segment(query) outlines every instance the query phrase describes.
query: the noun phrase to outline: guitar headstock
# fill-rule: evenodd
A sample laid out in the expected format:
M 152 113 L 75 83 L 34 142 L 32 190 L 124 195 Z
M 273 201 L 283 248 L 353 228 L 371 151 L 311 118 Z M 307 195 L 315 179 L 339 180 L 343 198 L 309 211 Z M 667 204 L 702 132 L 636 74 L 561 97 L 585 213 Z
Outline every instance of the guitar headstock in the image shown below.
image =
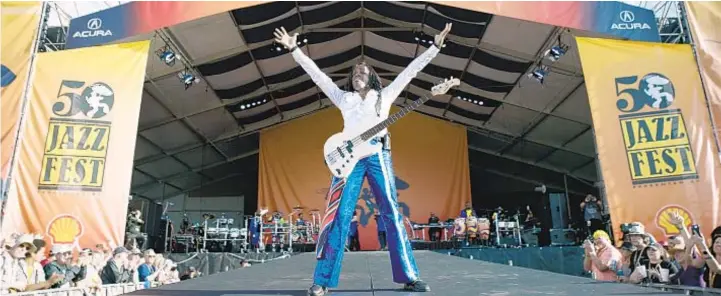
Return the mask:
M 458 78 L 454 78 L 451 76 L 450 78 L 446 79 L 442 82 L 432 87 L 431 92 L 433 96 L 442 95 L 447 93 L 452 87 L 460 85 L 460 81 Z

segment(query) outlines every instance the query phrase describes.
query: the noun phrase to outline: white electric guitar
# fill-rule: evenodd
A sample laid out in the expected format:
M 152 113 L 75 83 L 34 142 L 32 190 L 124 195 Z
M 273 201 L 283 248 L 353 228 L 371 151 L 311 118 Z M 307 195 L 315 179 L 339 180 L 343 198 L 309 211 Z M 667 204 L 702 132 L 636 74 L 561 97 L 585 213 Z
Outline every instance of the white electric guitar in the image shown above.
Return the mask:
M 328 139 L 324 145 L 324 154 L 326 164 L 335 177 L 344 179 L 349 176 L 359 160 L 376 153 L 377 149 L 370 141 L 379 133 L 398 120 L 429 100 L 429 98 L 424 96 L 398 112 L 391 115 L 386 119 L 365 130 L 353 130 L 335 134 Z M 460 80 L 452 77 L 445 80 L 441 83 L 432 87 L 431 92 L 433 96 L 442 95 L 446 93 L 452 87 L 460 85 Z M 381 143 L 373 143 L 378 146 Z

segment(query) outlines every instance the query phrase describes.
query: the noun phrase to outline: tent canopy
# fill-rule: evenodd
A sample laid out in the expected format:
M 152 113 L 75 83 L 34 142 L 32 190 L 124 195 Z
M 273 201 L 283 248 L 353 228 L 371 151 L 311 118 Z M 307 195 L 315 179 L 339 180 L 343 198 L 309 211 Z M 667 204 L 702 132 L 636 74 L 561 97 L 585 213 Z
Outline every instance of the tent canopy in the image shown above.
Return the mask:
M 461 78 L 462 84 L 444 96 L 433 97 L 417 112 L 467 126 L 471 166 L 473 170 L 558 188 L 564 188 L 564 174 L 568 176 L 568 189 L 578 193 L 593 192 L 593 183 L 597 181 L 594 144 L 590 111 L 574 36 L 593 36 L 597 34 L 562 28 L 423 2 L 273 2 L 210 16 L 121 41 L 151 39 L 153 53 L 149 59 L 136 148 L 132 193 L 149 199 L 158 199 L 225 182 L 233 183 L 241 195 L 255 195 L 247 189 L 258 185 L 242 186 L 238 181 L 249 183 L 257 182 L 258 131 L 333 106 L 286 51 L 273 44 L 273 29 L 283 26 L 291 33 L 299 33 L 303 51 L 340 86 L 345 85 L 351 66 L 363 59 L 378 72 L 386 86 L 416 56 L 423 52 L 447 21 L 454 23 L 445 48 L 413 81 L 395 103 L 400 106 L 429 93 L 431 86 L 450 76 Z M 544 61 L 551 69 L 543 85 L 527 77 L 544 55 L 559 39 L 571 49 L 557 62 Z M 154 53 L 168 48 L 181 57 L 173 66 L 167 65 Z M 177 75 L 186 68 L 200 81 L 186 90 Z

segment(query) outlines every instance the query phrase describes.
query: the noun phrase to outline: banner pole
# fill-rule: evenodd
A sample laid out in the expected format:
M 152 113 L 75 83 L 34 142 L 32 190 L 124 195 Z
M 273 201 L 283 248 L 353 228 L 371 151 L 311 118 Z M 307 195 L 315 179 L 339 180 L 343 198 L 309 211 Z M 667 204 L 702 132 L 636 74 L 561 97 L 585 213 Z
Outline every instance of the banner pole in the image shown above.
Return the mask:
M 612 242 L 615 242 L 615 237 L 613 229 L 613 222 L 611 218 L 610 212 L 610 208 L 605 188 L 605 183 L 603 178 L 599 156 L 597 140 L 597 136 L 595 132 L 595 129 L 592 125 L 591 130 L 594 139 L 595 159 L 594 163 L 596 164 L 597 178 L 598 179 L 595 185 L 597 187 L 599 196 L 603 204 L 603 209 L 600 209 L 602 213 L 606 212 L 609 216 L 607 227 L 607 232 L 611 238 Z
M 701 62 L 700 57 L 698 54 L 695 39 L 693 35 L 693 31 L 690 27 L 688 23 L 688 16 L 687 12 L 688 8 L 686 3 L 679 4 L 679 14 L 681 19 L 680 26 L 682 31 L 684 25 L 688 28 L 688 32 L 689 44 L 690 45 L 695 59 L 697 64 L 698 72 L 700 79 L 708 113 L 710 117 L 712 132 L 719 155 L 721 155 L 721 144 L 718 137 L 718 129 L 715 125 L 714 115 L 711 109 L 711 103 L 709 100 L 707 89 L 707 84 L 704 78 L 704 75 L 701 75 Z
M 46 14 L 48 13 L 48 2 L 43 0 L 42 4 L 34 42 L 30 50 L 30 58 L 27 73 L 27 77 L 24 88 L 21 94 L 22 105 L 17 129 L 6 180 L 2 185 L 0 203 L 0 230 L 2 228 L 4 217 L 4 212 L 8 197 L 8 193 L 11 185 L 18 155 L 19 148 L 21 142 L 22 132 L 26 118 L 29 101 L 28 94 L 32 84 L 35 71 L 35 60 L 41 41 L 47 22 Z

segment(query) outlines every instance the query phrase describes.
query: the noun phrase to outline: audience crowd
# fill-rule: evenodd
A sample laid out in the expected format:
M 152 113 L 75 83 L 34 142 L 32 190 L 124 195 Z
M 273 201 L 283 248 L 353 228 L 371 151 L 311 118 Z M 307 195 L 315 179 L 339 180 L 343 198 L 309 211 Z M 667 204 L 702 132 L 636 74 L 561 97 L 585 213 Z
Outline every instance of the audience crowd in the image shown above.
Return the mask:
M 617 281 L 635 284 L 648 283 L 698 287 L 721 288 L 721 226 L 711 232 L 708 240 L 704 238 L 697 225 L 692 226 L 690 230 L 685 226 L 687 221 L 680 215 L 672 212 L 669 221 L 679 230 L 679 234 L 668 238 L 664 241 L 658 241 L 650 234 L 645 231 L 645 226 L 637 222 L 629 223 L 623 234 L 621 246 L 615 247 L 607 233 L 602 230 L 596 230 L 583 245 L 585 252 L 583 265 L 585 270 L 590 272 L 593 278 L 602 281 Z
M 99 244 L 94 250 L 88 248 L 77 251 L 75 257 L 72 245 L 56 244 L 48 247 L 42 237 L 29 234 L 11 236 L 3 240 L 0 252 L 0 294 L 13 293 L 59 288 L 69 288 L 74 287 L 83 289 L 86 295 L 92 295 L 99 292 L 101 285 L 133 283 L 148 287 L 174 283 L 183 280 L 193 278 L 199 275 L 193 267 L 181 276 L 175 263 L 150 249 L 143 251 L 130 246 L 111 249 Z

